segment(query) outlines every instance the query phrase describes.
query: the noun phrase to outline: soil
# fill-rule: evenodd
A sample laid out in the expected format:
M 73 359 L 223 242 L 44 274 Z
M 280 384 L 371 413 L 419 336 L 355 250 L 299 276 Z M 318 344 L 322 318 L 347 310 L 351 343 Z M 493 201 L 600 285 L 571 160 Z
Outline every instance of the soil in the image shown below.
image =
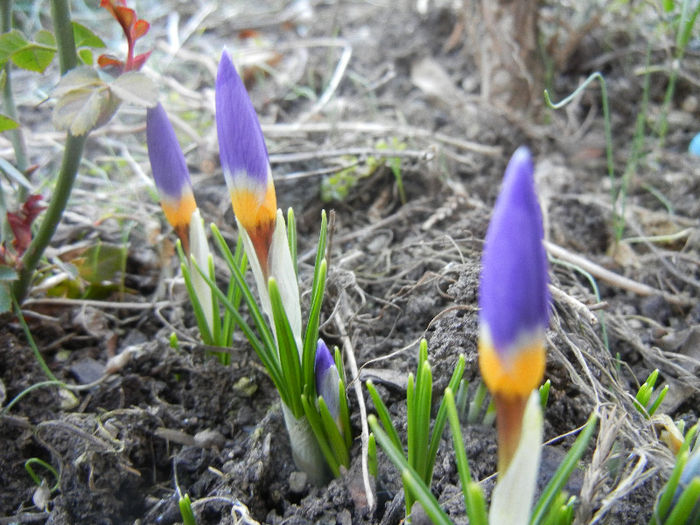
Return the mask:
M 699 415 L 700 167 L 686 151 L 698 123 L 697 86 L 681 75 L 669 117 L 669 131 L 662 149 L 651 130 L 660 114 L 667 79 L 654 76 L 649 93 L 648 139 L 628 189 L 624 236 L 647 240 L 614 244 L 599 91 L 591 88 L 564 110 L 535 109 L 530 116 L 480 101 L 475 52 L 461 36 L 467 9 L 441 2 L 420 13 L 415 4 L 301 2 L 288 5 L 265 3 L 251 11 L 237 4 L 140 3 L 138 15 L 150 21 L 148 74 L 159 81 L 161 99 L 178 125 L 203 217 L 218 224 L 227 239 L 235 240 L 235 227 L 219 165 L 213 118 L 213 76 L 220 51 L 227 45 L 244 72 L 266 136 L 281 207 L 294 206 L 298 219 L 301 290 L 309 289 L 320 209 L 335 210 L 327 292 L 322 315 L 324 339 L 355 355 L 362 380 L 373 378 L 401 434 L 405 431 L 405 375 L 415 369 L 419 339 L 427 338 L 437 399 L 446 385 L 460 353 L 466 357 L 465 377 L 473 394 L 479 381 L 476 349 L 478 280 L 484 235 L 508 157 L 522 143 L 533 149 L 548 241 L 567 252 L 550 252 L 553 298 L 546 377 L 553 383 L 545 415 L 545 445 L 539 485 L 543 486 L 593 410 L 601 416 L 598 433 L 567 488 L 579 497 L 576 523 L 647 523 L 657 494 L 668 477 L 674 458 L 650 421 L 633 408 L 633 395 L 655 367 L 671 390 L 658 411 L 692 427 Z M 400 474 L 381 452 L 371 508 L 362 482 L 359 402 L 348 389 L 354 440 L 351 469 L 325 486 L 311 486 L 293 463 L 276 390 L 251 348 L 237 332 L 230 366 L 222 366 L 200 342 L 173 253 L 174 235 L 165 222 L 149 181 L 142 109 L 124 107 L 108 125 L 92 134 L 71 203 L 47 255 L 45 276 L 62 274 L 80 251 L 99 242 L 126 247 L 126 262 L 97 299 L 47 297 L 46 286 L 34 290 L 22 309 L 37 349 L 56 378 L 78 388 L 68 391 L 48 383 L 17 316 L 4 315 L 0 326 L 0 523 L 178 524 L 178 490 L 189 495 L 199 524 L 397 524 L 405 517 Z M 551 75 L 554 92 L 565 96 L 596 68 L 605 71 L 611 103 L 616 170 L 621 173 L 629 156 L 644 78 L 632 73 L 644 64 L 645 35 L 658 19 L 608 11 L 575 42 L 583 8 L 570 7 L 572 55 Z M 37 104 L 51 87 L 45 76 L 19 74 L 14 78 L 21 118 L 27 122 L 31 160 L 47 175 L 60 161 L 60 137 L 50 128 L 50 104 Z M 462 428 L 472 473 L 489 497 L 496 469 L 495 428 L 481 419 Z M 432 490 L 455 523 L 467 523 L 448 431 L 438 454 Z M 75 19 L 94 28 L 112 26 L 105 11 L 76 6 Z M 402 202 L 394 171 L 381 157 L 382 140 L 399 160 L 406 201 Z M 45 484 L 38 488 L 24 466 L 33 457 L 55 467 L 57 479 L 41 466 L 32 467 Z M 612 281 L 568 258 L 571 253 L 628 281 Z M 541 6 L 546 38 L 562 37 L 547 5 Z M 340 83 L 322 107 L 317 103 L 338 70 Z M 700 67 L 700 56 L 690 48 L 683 63 L 689 72 Z M 664 41 L 654 41 L 651 59 L 664 64 Z M 688 231 L 666 242 L 649 242 L 649 237 Z M 337 69 L 344 48 L 353 50 L 346 69 Z M 36 13 L 19 18 L 30 29 L 41 20 Z M 587 275 L 593 273 L 600 294 L 597 298 Z M 364 404 L 373 412 L 372 400 L 363 388 Z M 110 47 L 119 43 L 116 26 Z

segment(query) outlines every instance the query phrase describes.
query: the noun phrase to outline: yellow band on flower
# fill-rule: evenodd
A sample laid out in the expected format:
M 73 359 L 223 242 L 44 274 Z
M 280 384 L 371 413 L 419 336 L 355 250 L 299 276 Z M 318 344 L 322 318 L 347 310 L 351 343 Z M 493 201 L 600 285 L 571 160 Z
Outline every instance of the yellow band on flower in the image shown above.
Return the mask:
M 507 361 L 503 361 L 492 345 L 480 338 L 479 345 L 479 363 L 482 376 L 491 394 L 499 394 L 509 397 L 518 397 L 527 398 L 534 389 L 539 387 L 543 379 L 545 367 L 545 350 L 541 341 L 535 341 L 531 344 L 519 349 Z
M 263 201 L 261 203 L 257 193 L 248 189 L 234 189 L 230 194 L 232 204 L 235 216 L 250 235 L 262 225 L 264 225 L 275 222 L 277 207 L 275 189 L 273 184 L 268 184 Z
M 268 260 L 270 245 L 276 221 L 276 197 L 274 185 L 271 180 L 267 187 L 264 199 L 260 202 L 258 194 L 248 189 L 234 189 L 230 194 L 233 209 L 234 213 L 240 224 L 244 228 L 251 240 L 263 273 L 267 278 L 268 270 Z
M 170 199 L 163 195 L 161 201 L 161 206 L 168 221 L 174 229 L 178 230 L 178 227 L 189 226 L 192 214 L 197 206 L 191 190 L 185 189 L 179 199 Z

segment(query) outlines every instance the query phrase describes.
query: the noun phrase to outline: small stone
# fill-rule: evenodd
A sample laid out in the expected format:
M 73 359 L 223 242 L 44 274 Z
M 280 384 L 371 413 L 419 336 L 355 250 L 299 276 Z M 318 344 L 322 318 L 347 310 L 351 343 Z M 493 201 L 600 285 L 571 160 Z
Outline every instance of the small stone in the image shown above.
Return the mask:
M 258 389 L 258 385 L 251 380 L 250 378 L 246 377 L 241 377 L 232 387 L 247 397 L 251 397 Z
M 691 113 L 695 112 L 698 108 L 698 100 L 696 96 L 690 95 L 685 98 L 682 103 L 682 107 L 683 111 L 687 113 Z
M 47 509 L 50 498 L 50 491 L 46 484 L 44 479 L 40 486 L 36 488 L 33 494 L 32 499 L 35 506 L 39 509 L 43 511 Z
M 306 473 L 297 471 L 298 472 L 292 472 L 289 477 L 288 486 L 291 493 L 297 494 L 301 494 L 305 491 L 308 479 Z
M 60 399 L 59 404 L 60 408 L 67 411 L 73 409 L 78 406 L 79 402 L 78 397 L 74 395 L 71 391 L 62 388 L 58 390 L 58 395 Z
M 74 363 L 71 367 L 71 372 L 81 384 L 88 384 L 96 381 L 101 378 L 104 373 L 105 367 L 103 364 L 91 358 L 86 358 Z
M 352 517 L 350 512 L 348 509 L 344 509 L 338 514 L 337 519 L 337 525 L 352 525 Z
M 203 448 L 210 448 L 221 449 L 223 446 L 225 441 L 223 435 L 217 431 L 208 429 L 195 433 L 194 440 L 194 445 Z

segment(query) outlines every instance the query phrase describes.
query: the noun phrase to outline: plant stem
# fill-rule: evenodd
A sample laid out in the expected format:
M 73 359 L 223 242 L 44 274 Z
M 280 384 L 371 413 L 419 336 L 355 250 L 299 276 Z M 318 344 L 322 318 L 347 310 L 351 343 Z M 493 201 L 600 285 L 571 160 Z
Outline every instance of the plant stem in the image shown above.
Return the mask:
M 16 167 L 20 172 L 25 173 L 28 165 L 26 153 L 26 147 L 21 127 L 9 131 L 10 138 L 15 154 Z M 5 66 L 5 82 L 2 95 L 4 112 L 9 117 L 17 122 L 17 112 L 12 92 L 11 75 L 11 63 L 9 60 Z M 3 33 L 9 32 L 12 28 L 12 0 L 0 0 L 0 27 Z M 26 189 L 20 184 L 17 190 L 18 201 L 23 201 L 26 195 Z
M 48 245 L 58 225 L 68 201 L 81 159 L 86 136 L 74 136 L 68 133 L 58 178 L 51 200 L 38 231 L 22 258 L 22 265 L 18 279 L 13 285 L 12 292 L 20 305 L 26 296 L 33 273 L 45 249 Z M 53 20 L 59 58 L 60 72 L 64 74 L 77 65 L 77 56 L 70 15 L 68 0 L 51 0 L 51 12 Z
M 662 111 L 660 121 L 658 128 L 659 142 L 659 147 L 663 149 L 668 126 L 668 114 L 675 91 L 680 66 L 696 20 L 700 12 L 700 4 L 696 5 L 692 13 L 689 14 L 690 6 L 689 0 L 683 0 L 681 7 L 681 15 L 679 23 L 679 27 L 676 39 L 676 52 L 673 58 L 669 80 L 662 106 Z
M 39 228 L 36 234 L 22 258 L 22 266 L 18 279 L 14 284 L 12 290 L 20 305 L 26 296 L 32 276 L 40 258 L 48 245 L 56 229 L 68 201 L 77 172 L 86 138 L 85 136 L 78 137 L 68 134 L 66 141 L 63 159 L 56 186 L 49 205 Z
M 59 59 L 59 64 L 61 75 L 77 66 L 77 54 L 70 15 L 69 0 L 51 0 L 51 13 L 53 21 Z

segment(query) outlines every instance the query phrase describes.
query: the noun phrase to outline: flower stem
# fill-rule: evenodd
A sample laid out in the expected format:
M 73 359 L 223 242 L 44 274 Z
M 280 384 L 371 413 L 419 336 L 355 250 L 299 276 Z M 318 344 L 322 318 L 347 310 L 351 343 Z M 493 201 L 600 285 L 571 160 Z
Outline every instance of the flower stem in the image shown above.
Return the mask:
M 70 16 L 70 9 L 68 0 L 51 0 L 51 13 L 53 21 L 59 59 L 59 64 L 61 75 L 62 75 L 77 66 L 77 52 L 73 33 L 73 29 Z
M 20 304 L 26 296 L 32 276 L 40 258 L 51 240 L 63 213 L 70 195 L 80 161 L 86 137 L 82 135 L 78 137 L 68 134 L 66 141 L 62 163 L 55 189 L 48 207 L 41 224 L 36 234 L 22 258 L 22 267 L 19 272 L 18 279 L 13 286 L 13 293 Z
M 15 154 L 16 167 L 20 172 L 25 173 L 28 165 L 26 153 L 26 147 L 21 127 L 9 131 L 10 138 Z M 3 109 L 6 115 L 17 122 L 17 112 L 12 91 L 11 76 L 11 63 L 9 60 L 5 66 L 5 82 L 2 95 L 3 101 Z M 12 30 L 12 0 L 0 0 L 0 28 L 3 34 Z M 26 196 L 26 190 L 23 186 L 19 185 L 17 191 L 18 201 L 23 201 Z
M 14 282 L 12 290 L 15 297 L 20 304 L 26 297 L 33 273 L 45 249 L 48 245 L 55 231 L 67 204 L 81 159 L 86 136 L 74 136 L 68 133 L 66 139 L 61 166 L 55 188 L 51 200 L 38 231 L 22 258 L 22 267 L 19 273 L 18 280 Z M 61 74 L 65 73 L 77 65 L 77 56 L 70 15 L 68 0 L 51 0 L 51 10 L 56 38 Z

